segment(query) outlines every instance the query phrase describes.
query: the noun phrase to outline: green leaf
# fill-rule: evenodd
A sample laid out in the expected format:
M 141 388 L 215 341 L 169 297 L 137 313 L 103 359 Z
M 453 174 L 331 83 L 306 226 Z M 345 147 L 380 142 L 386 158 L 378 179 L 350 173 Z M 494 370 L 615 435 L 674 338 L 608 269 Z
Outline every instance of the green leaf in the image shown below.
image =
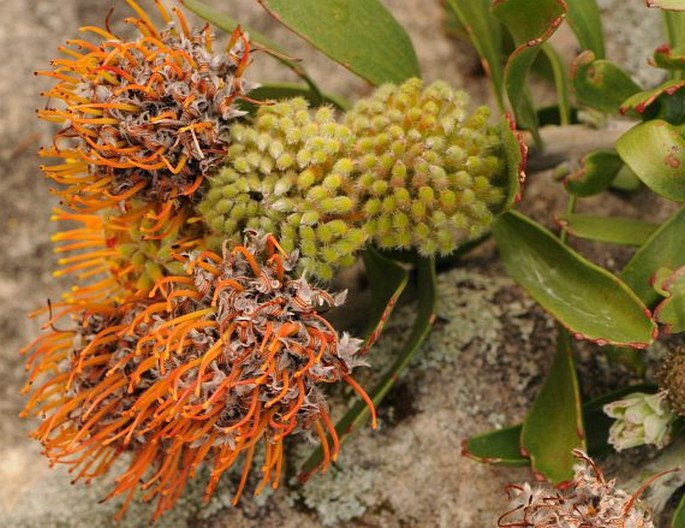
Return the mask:
M 611 183 L 611 187 L 617 190 L 627 192 L 632 192 L 638 190 L 642 184 L 640 180 L 631 169 L 627 165 L 623 164 L 623 165 L 614 178 Z
M 655 7 L 667 10 L 685 11 L 685 0 L 646 0 L 647 7 Z
M 603 35 L 604 35 L 601 21 L 600 12 L 596 0 L 566 0 L 568 12 L 567 17 L 568 22 L 575 34 L 582 48 L 592 50 L 597 58 L 602 59 L 605 53 Z
M 510 115 L 505 115 L 500 122 L 500 127 L 506 163 L 506 172 L 505 174 L 506 182 L 502 187 L 507 189 L 506 197 L 502 206 L 502 212 L 510 208 L 521 199 L 523 186 L 526 176 L 525 169 L 526 165 L 528 148 L 521 133 L 516 129 L 516 125 Z
M 685 526 L 685 494 L 683 494 L 677 507 L 673 515 L 671 523 L 671 528 L 681 528 Z
M 624 164 L 616 152 L 612 150 L 597 150 L 584 156 L 581 161 L 581 167 L 576 171 L 567 177 L 564 182 L 568 191 L 573 194 L 580 197 L 593 196 L 603 191 L 609 187 L 621 168 Z
M 571 84 L 576 97 L 580 104 L 591 107 L 610 114 L 618 113 L 622 103 L 629 97 L 642 89 L 624 71 L 624 70 L 609 60 L 595 58 L 595 54 L 591 50 L 587 50 L 576 57 L 571 67 Z
M 287 57 L 287 52 L 279 45 L 267 37 L 248 27 L 241 25 L 242 30 L 249 34 L 250 41 L 261 45 L 279 61 L 291 69 L 307 83 L 312 91 L 320 96 L 320 92 L 317 86 L 301 65 Z M 228 33 L 233 32 L 239 23 L 232 18 L 198 0 L 180 0 L 182 4 L 195 14 L 219 28 Z
M 413 46 L 406 32 L 378 0 L 258 0 L 261 5 L 277 20 L 298 35 L 309 42 L 333 60 L 375 85 L 386 83 L 400 83 L 411 77 L 420 77 L 421 73 Z
M 556 357 L 546 380 L 526 416 L 521 433 L 521 446 L 530 458 L 533 471 L 543 476 L 555 485 L 571 480 L 574 475 L 573 467 L 577 461 L 571 452 L 575 448 L 585 451 L 585 436 L 581 410 L 579 389 L 576 375 L 571 338 L 565 330 L 559 329 Z
M 551 45 L 544 43 L 541 48 L 544 54 L 547 58 L 552 69 L 556 91 L 561 124 L 562 126 L 569 125 L 571 120 L 571 115 L 569 89 L 569 83 L 566 72 L 566 67 L 561 58 Z
M 669 46 L 673 54 L 682 56 L 685 51 L 685 13 L 672 12 L 664 12 L 664 18 Z
M 570 235 L 580 238 L 596 241 L 632 246 L 640 246 L 659 228 L 657 224 L 631 218 L 617 217 L 609 217 L 580 214 L 560 214 L 557 218 L 561 228 Z
M 654 286 L 658 293 L 664 297 L 664 300 L 659 303 L 654 311 L 655 320 L 665 325 L 665 329 L 666 333 L 678 333 L 685 332 L 685 266 L 674 271 L 664 268 L 662 273 L 657 273 Z
M 443 20 L 442 26 L 448 36 L 454 38 L 462 40 L 469 40 L 470 38 L 460 19 L 451 7 L 448 2 L 442 2 L 443 12 Z
M 500 109 L 504 108 L 502 97 L 502 83 L 504 58 L 502 54 L 502 38 L 501 25 L 493 16 L 490 11 L 490 0 L 448 0 L 448 4 L 467 33 L 480 58 L 481 62 L 491 81 Z
M 520 443 L 522 424 L 518 424 L 503 429 L 492 431 L 462 441 L 462 455 L 481 462 L 511 467 L 522 467 L 530 465 L 530 460 L 521 454 Z M 603 409 L 604 404 L 614 401 L 634 392 L 655 392 L 655 385 L 641 384 L 636 386 L 629 386 L 599 397 L 583 404 L 582 410 L 588 453 L 592 456 L 603 454 L 613 449 L 608 442 L 609 429 L 614 420 L 604 414 Z
M 681 70 L 685 68 L 685 56 L 681 53 L 675 51 L 667 45 L 663 45 L 656 49 L 652 56 L 652 60 L 654 65 L 663 69 L 677 71 Z
M 683 244 L 683 233 L 685 233 L 685 207 L 679 210 L 666 221 L 659 228 L 637 251 L 621 272 L 620 277 L 642 300 L 648 306 L 653 306 L 660 298 L 659 294 L 652 288 L 649 281 L 658 269 L 664 267 L 675 269 L 685 266 L 685 244 Z
M 342 98 L 331 94 L 314 92 L 308 85 L 284 82 L 282 83 L 269 83 L 263 84 L 248 93 L 249 97 L 257 101 L 265 101 L 296 97 L 303 97 L 314 107 L 323 104 L 330 104 L 342 111 L 347 111 L 350 107 L 350 103 Z M 260 105 L 245 101 L 239 101 L 241 108 L 252 112 Z
M 511 32 L 518 47 L 511 53 L 506 62 L 504 74 L 504 82 L 508 98 L 518 122 L 524 127 L 529 129 L 537 134 L 537 126 L 534 109 L 527 96 L 526 77 L 540 49 L 541 44 L 551 37 L 561 23 L 566 12 L 566 6 L 563 0 L 495 0 L 492 5 L 492 12 Z
M 616 149 L 623 160 L 648 187 L 663 197 L 676 201 L 685 201 L 685 143 L 677 128 L 662 120 L 652 120 L 637 125 L 626 132 L 617 140 Z
M 511 467 L 524 467 L 530 465 L 530 460 L 521 454 L 520 447 L 520 440 L 522 425 L 515 425 L 509 427 L 472 437 L 463 441 L 461 454 L 480 462 Z
M 647 365 L 643 357 L 633 348 L 627 347 L 609 345 L 603 348 L 603 351 L 610 364 L 615 364 L 622 365 L 640 377 L 644 377 L 647 367 Z
M 620 108 L 621 113 L 625 113 L 630 110 L 634 110 L 640 114 L 644 113 L 646 109 L 656 101 L 663 95 L 668 96 L 673 95 L 685 85 L 685 81 L 673 80 L 664 83 L 653 89 L 636 92 L 621 103 Z
M 365 347 L 369 346 L 369 338 L 375 333 L 380 332 L 400 296 L 406 287 L 409 277 L 407 270 L 395 261 L 387 258 L 372 246 L 367 246 L 363 254 L 366 273 L 372 292 L 371 301 L 371 311 L 369 315 L 369 324 L 365 336 L 366 340 Z
M 419 295 L 417 313 L 410 336 L 396 355 L 396 360 L 384 374 L 379 382 L 369 394 L 374 404 L 378 405 L 407 366 L 428 335 L 435 318 L 436 285 L 435 264 L 432 259 L 417 257 L 417 290 Z M 369 409 L 362 400 L 356 402 L 336 425 L 336 430 L 341 443 L 361 424 L 369 417 Z M 364 253 L 367 270 L 371 267 L 369 278 L 371 285 L 376 280 L 384 281 L 383 276 L 388 274 L 390 261 L 374 250 Z M 304 464 L 299 480 L 304 483 L 323 461 L 323 452 L 319 447 Z M 372 321 L 381 325 L 387 316 L 379 303 L 375 303 L 373 309 L 374 316 Z M 399 275 L 394 282 L 398 287 L 390 298 L 390 302 L 399 296 L 400 284 L 407 284 L 399 280 Z M 386 295 L 394 290 L 390 284 L 385 284 L 384 289 Z M 378 332 L 372 331 L 366 342 L 372 341 Z M 403 270 L 397 263 L 392 264 Z M 382 296 L 379 292 L 378 299 Z
M 639 348 L 644 347 L 651 343 L 656 332 L 656 327 L 639 298 L 619 279 L 605 270 L 593 264 L 563 244 L 549 231 L 521 214 L 510 211 L 497 218 L 493 230 L 507 272 L 545 309 L 550 313 L 577 338 L 585 338 L 601 344 L 623 344 Z

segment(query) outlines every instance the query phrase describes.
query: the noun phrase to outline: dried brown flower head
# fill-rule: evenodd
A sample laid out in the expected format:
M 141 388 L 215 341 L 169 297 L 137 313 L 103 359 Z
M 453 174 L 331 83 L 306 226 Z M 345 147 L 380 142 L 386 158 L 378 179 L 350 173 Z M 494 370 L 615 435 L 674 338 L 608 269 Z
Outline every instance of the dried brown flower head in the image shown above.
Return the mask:
M 579 461 L 575 468 L 575 477 L 564 490 L 551 490 L 540 487 L 533 488 L 527 483 L 507 487 L 511 497 L 510 509 L 498 519 L 498 526 L 502 528 L 655 528 L 650 515 L 636 502 L 643 489 L 631 495 L 615 486 L 615 480 L 606 481 L 602 472 L 586 454 L 579 450 L 574 450 L 574 454 Z
M 666 395 L 669 406 L 675 413 L 681 416 L 685 416 L 685 349 L 679 348 L 670 353 L 663 362 L 657 374 L 659 382 L 660 388 L 666 391 Z
M 375 425 L 372 402 L 349 373 L 364 360 L 358 357 L 360 341 L 337 332 L 319 311 L 343 302 L 344 294 L 332 295 L 292 274 L 298 255 L 286 255 L 273 237 L 252 234 L 247 246 L 237 246 L 222 256 L 206 251 L 189 258 L 188 274 L 160 279 L 150 295 L 131 297 L 121 305 L 83 307 L 76 317 L 77 329 L 62 331 L 54 327 L 28 348 L 30 377 L 26 390 L 32 395 L 24 413 L 41 416 L 43 421 L 35 433 L 52 462 L 73 465 L 77 478 L 103 475 L 122 452 L 133 452 L 128 470 L 118 477 L 109 497 L 127 493 L 121 515 L 138 488 L 144 490 L 143 500 L 157 499 L 155 518 L 174 504 L 187 481 L 204 460 L 212 467 L 207 496 L 213 492 L 221 475 L 243 456 L 243 472 L 235 493 L 234 504 L 244 489 L 258 444 L 263 443 L 264 461 L 257 494 L 267 485 L 278 486 L 283 464 L 283 440 L 291 434 L 318 435 L 324 451 L 324 468 L 338 456 L 339 443 L 321 386 L 344 380 L 369 404 Z
M 69 57 L 52 61 L 53 70 L 36 72 L 54 78 L 59 82 L 43 96 L 64 102 L 61 108 L 47 107 L 37 113 L 42 119 L 64 124 L 64 128 L 55 136 L 52 147 L 41 149 L 40 156 L 61 159 L 57 164 L 44 166 L 43 170 L 50 179 L 67 187 L 59 194 L 68 205 L 93 210 L 113 206 L 132 197 L 161 202 L 180 196 L 190 195 L 200 186 L 206 174 L 222 160 L 227 148 L 228 124 L 237 116 L 242 115 L 233 104 L 250 89 L 241 78 L 249 60 L 249 46 L 246 36 L 236 29 L 225 52 L 214 51 L 210 27 L 191 30 L 180 11 L 174 7 L 175 23 L 159 0 L 154 1 L 167 26 L 158 30 L 146 13 L 132 0 L 126 0 L 138 16 L 125 19 L 141 33 L 136 40 L 126 41 L 107 29 L 89 26 L 80 29 L 95 34 L 103 40 L 98 45 L 79 39 L 69 40 L 60 50 Z

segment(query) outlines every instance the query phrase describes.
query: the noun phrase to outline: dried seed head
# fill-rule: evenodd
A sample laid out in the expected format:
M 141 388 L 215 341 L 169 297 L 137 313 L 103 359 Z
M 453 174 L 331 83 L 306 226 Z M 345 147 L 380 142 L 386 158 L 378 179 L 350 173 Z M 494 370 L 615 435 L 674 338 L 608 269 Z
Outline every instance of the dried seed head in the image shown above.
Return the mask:
M 663 362 L 657 374 L 660 388 L 666 392 L 667 401 L 671 409 L 679 416 L 685 416 L 685 349 L 681 348 L 677 348 L 670 353 Z
M 224 156 L 227 148 L 228 123 L 241 114 L 233 104 L 250 89 L 241 78 L 249 59 L 249 46 L 246 38 L 239 30 L 235 31 L 226 51 L 214 52 L 209 25 L 199 30 L 190 30 L 181 12 L 174 8 L 177 19 L 174 23 L 160 1 L 156 3 L 167 25 L 159 30 L 133 0 L 126 0 L 140 17 L 125 19 L 139 30 L 141 36 L 132 41 L 122 40 L 110 31 L 92 27 L 82 28 L 98 35 L 103 40 L 97 45 L 73 38 L 61 49 L 68 57 L 52 61 L 53 70 L 37 72 L 57 79 L 57 84 L 43 95 L 62 102 L 62 108 L 47 108 L 38 112 L 39 118 L 64 124 L 64 128 L 56 135 L 52 147 L 41 149 L 40 156 L 62 159 L 56 165 L 43 166 L 44 174 L 57 183 L 68 187 L 60 193 L 67 205 L 94 210 L 113 206 L 131 197 L 160 202 L 193 193 Z
M 615 480 L 606 481 L 601 471 L 587 455 L 578 450 L 573 451 L 579 462 L 575 467 L 575 475 L 569 486 L 561 490 L 556 490 L 539 487 L 532 488 L 528 483 L 508 486 L 511 501 L 509 510 L 498 519 L 498 526 L 504 528 L 553 528 L 557 527 L 572 528 L 654 528 L 654 524 L 649 513 L 639 503 L 636 496 L 632 496 L 615 486 Z
M 330 279 L 335 268 L 352 264 L 356 253 L 366 242 L 364 231 L 357 225 L 356 204 L 352 191 L 352 162 L 347 156 L 354 139 L 348 127 L 335 122 L 332 108 L 322 106 L 312 115 L 304 98 L 295 98 L 259 108 L 253 126 L 237 124 L 231 128 L 232 145 L 229 150 L 225 168 L 210 178 L 210 188 L 199 207 L 210 229 L 222 238 L 237 242 L 242 236 L 243 229 L 250 228 L 276 233 L 285 251 L 300 250 L 302 267 L 320 278 Z
M 235 496 L 234 504 L 244 488 L 258 442 L 263 444 L 265 460 L 256 494 L 267 485 L 277 486 L 282 472 L 284 438 L 298 433 L 319 436 L 324 452 L 324 468 L 337 457 L 339 445 L 321 386 L 344 380 L 366 400 L 375 419 L 372 402 L 349 373 L 364 360 L 358 356 L 360 341 L 338 333 L 319 312 L 344 301 L 344 294 L 332 295 L 301 278 L 293 278 L 297 254 L 286 255 L 272 236 L 259 237 L 253 234 L 246 246 L 236 246 L 222 256 L 206 251 L 190 257 L 186 275 L 164 278 L 152 292 L 118 305 L 85 307 L 76 318 L 78 325 L 75 331 L 52 330 L 26 349 L 33 351 L 28 362 L 30 400 L 24 412 L 42 417 L 43 421 L 35 433 L 52 462 L 70 463 L 79 477 L 90 478 L 104 474 L 124 450 L 134 454 L 128 470 L 118 477 L 111 496 L 128 493 L 121 515 L 137 489 L 144 490 L 144 500 L 158 500 L 155 518 L 173 505 L 203 460 L 213 469 L 206 493 L 211 495 L 221 475 L 244 454 L 243 471 Z M 46 375 L 48 379 L 35 389 L 31 386 Z
M 496 127 L 488 125 L 489 109 L 480 106 L 470 115 L 467 110 L 468 97 L 465 92 L 452 90 L 444 82 L 436 82 L 424 88 L 421 80 L 414 78 L 399 86 L 387 85 L 380 87 L 371 97 L 359 101 L 347 115 L 346 123 L 356 135 L 353 156 L 358 172 L 356 190 L 367 233 L 382 248 L 417 249 L 422 255 L 446 254 L 452 252 L 463 242 L 480 236 L 490 225 L 493 219 L 493 208 L 502 202 L 505 192 L 499 187 L 504 170 L 501 140 Z

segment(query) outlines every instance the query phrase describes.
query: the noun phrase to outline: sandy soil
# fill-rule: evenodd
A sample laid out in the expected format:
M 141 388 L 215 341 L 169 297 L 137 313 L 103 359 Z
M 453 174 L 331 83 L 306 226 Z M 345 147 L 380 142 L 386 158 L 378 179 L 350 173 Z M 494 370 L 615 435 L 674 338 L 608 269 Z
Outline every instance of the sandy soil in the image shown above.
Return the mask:
M 340 467 L 301 490 L 283 490 L 263 501 L 247 500 L 237 509 L 226 508 L 227 488 L 205 508 L 200 504 L 201 488 L 194 485 L 182 504 L 160 522 L 160 526 L 310 527 L 342 523 L 346 526 L 413 527 L 434 526 L 491 527 L 506 505 L 503 488 L 507 482 L 529 477 L 524 470 L 502 470 L 476 464 L 459 456 L 459 442 L 466 436 L 521 419 L 550 362 L 553 325 L 511 282 L 498 275 L 491 246 L 471 258 L 466 269 L 451 272 L 441 278 L 440 324 L 422 356 L 381 409 L 382 426 L 378 432 L 362 431 L 345 446 Z M 66 287 L 50 275 L 55 262 L 48 236 L 58 228 L 48 220 L 55 204 L 38 169 L 37 146 L 50 142 L 51 127 L 35 119 L 34 110 L 46 103 L 37 95 L 50 84 L 47 79 L 33 76 L 33 70 L 46 68 L 58 45 L 74 34 L 79 25 L 100 24 L 110 5 L 115 5 L 119 16 L 127 12 L 123 0 L 94 2 L 89 0 L 1 0 L 0 45 L 5 57 L 0 64 L 0 229 L 0 411 L 0 526 L 110 526 L 117 503 L 97 505 L 107 484 L 68 486 L 69 478 L 62 470 L 49 470 L 35 442 L 26 439 L 34 423 L 16 418 L 24 402 L 18 393 L 24 378 L 23 362 L 16 351 L 35 336 L 39 325 L 24 316 Z M 426 79 L 440 78 L 470 88 L 479 103 L 489 91 L 470 48 L 442 36 L 438 2 L 385 1 L 411 33 Z M 307 65 L 324 88 L 354 98 L 369 91 L 369 87 L 292 37 L 248 1 L 218 2 L 214 4 L 233 7 L 233 16 L 280 41 Z M 563 204 L 558 185 L 548 176 L 538 176 L 528 195 L 530 212 L 547 221 L 550 212 Z M 250 77 L 264 81 L 291 78 L 268 57 L 257 56 Z M 381 366 L 401 335 L 403 318 L 399 318 L 375 356 L 374 363 Z M 137 505 L 120 526 L 145 526 L 148 518 L 145 508 Z M 645 198 L 632 205 L 612 196 L 609 208 L 636 213 L 645 205 Z M 645 35 L 652 36 L 659 23 L 656 15 L 637 17 Z M 593 257 L 605 263 L 616 257 L 594 250 Z M 640 0 L 631 0 L 629 11 L 639 12 Z M 589 368 L 603 370 L 601 362 Z M 605 8 L 616 2 L 604 1 Z

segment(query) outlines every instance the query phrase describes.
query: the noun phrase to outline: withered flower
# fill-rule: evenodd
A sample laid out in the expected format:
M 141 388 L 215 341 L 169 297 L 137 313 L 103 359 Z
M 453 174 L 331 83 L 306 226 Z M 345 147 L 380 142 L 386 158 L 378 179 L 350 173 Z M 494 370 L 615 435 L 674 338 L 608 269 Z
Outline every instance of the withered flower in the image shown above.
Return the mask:
M 180 11 L 172 8 L 178 20 L 174 22 L 160 0 L 154 0 L 167 26 L 157 29 L 149 16 L 132 0 L 126 1 L 138 15 L 124 20 L 136 27 L 141 36 L 129 41 L 120 38 L 110 30 L 91 26 L 83 27 L 80 31 L 93 33 L 102 40 L 98 45 L 82 39 L 67 40 L 67 45 L 59 48 L 68 58 L 52 60 L 53 70 L 36 72 L 54 78 L 58 81 L 44 96 L 63 103 L 60 108 L 47 107 L 37 113 L 42 119 L 64 124 L 64 128 L 55 136 L 52 147 L 41 149 L 40 156 L 61 159 L 58 163 L 41 167 L 46 175 L 56 183 L 67 187 L 58 193 L 67 205 L 89 211 L 114 207 L 131 197 L 162 203 L 174 198 L 191 195 L 201 184 L 206 174 L 224 158 L 228 143 L 228 124 L 241 113 L 233 104 L 252 88 L 241 78 L 250 58 L 248 40 L 239 28 L 235 30 L 225 51 L 214 51 L 212 34 L 208 26 L 191 30 Z
M 217 486 L 220 476 L 243 456 L 243 471 L 234 496 L 234 505 L 244 489 L 259 442 L 264 450 L 261 479 L 254 493 L 259 493 L 267 484 L 277 488 L 282 471 L 285 437 L 300 433 L 318 436 L 324 451 L 324 468 L 338 456 L 339 444 L 321 385 L 345 381 L 369 404 L 375 426 L 374 403 L 351 376 L 352 369 L 364 361 L 359 357 L 360 341 L 345 334 L 340 335 L 321 314 L 322 309 L 343 303 L 345 294 L 332 295 L 310 283 L 303 277 L 293 278 L 297 254 L 286 255 L 273 237 L 252 234 L 248 243 L 219 255 L 206 251 L 190 255 L 186 274 L 161 278 L 151 293 L 117 305 L 97 305 L 74 316 L 79 326 L 73 331 L 59 330 L 50 322 L 51 331 L 28 348 L 31 374 L 27 389 L 32 395 L 24 414 L 41 415 L 43 422 L 35 433 L 52 462 L 71 464 L 79 479 L 103 475 L 124 451 L 133 453 L 127 472 L 119 476 L 109 497 L 127 493 L 122 514 L 138 488 L 144 491 L 143 500 L 157 499 L 155 518 L 173 505 L 203 460 L 211 466 L 211 476 L 206 491 L 208 497 Z
M 616 487 L 615 480 L 607 481 L 599 467 L 586 454 L 579 450 L 573 450 L 574 455 L 580 462 L 574 467 L 575 476 L 565 489 L 552 490 L 541 487 L 532 488 L 528 483 L 508 486 L 511 497 L 510 509 L 498 519 L 498 526 L 504 528 L 655 528 L 650 514 L 638 501 L 638 497 L 644 491 L 643 487 L 632 495 Z M 644 486 L 650 484 L 650 479 Z

